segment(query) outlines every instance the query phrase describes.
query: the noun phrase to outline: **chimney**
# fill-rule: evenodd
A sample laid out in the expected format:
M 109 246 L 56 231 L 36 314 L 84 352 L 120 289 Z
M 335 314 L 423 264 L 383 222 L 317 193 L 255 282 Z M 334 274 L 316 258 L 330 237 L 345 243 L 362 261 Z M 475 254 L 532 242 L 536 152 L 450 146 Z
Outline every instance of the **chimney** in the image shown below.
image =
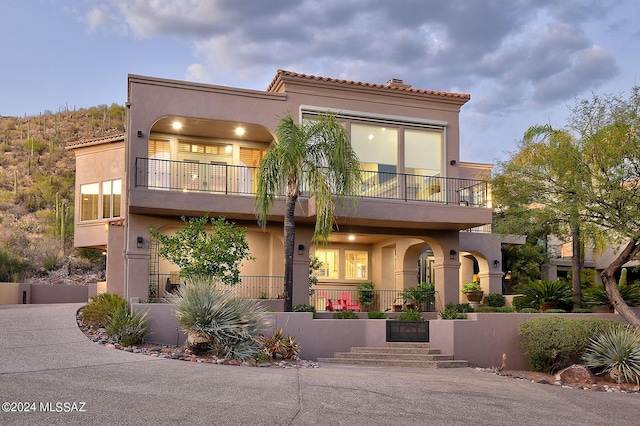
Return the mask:
M 411 85 L 405 84 L 404 83 L 402 79 L 395 78 L 391 78 L 385 85 L 387 87 L 407 88 L 411 88 Z

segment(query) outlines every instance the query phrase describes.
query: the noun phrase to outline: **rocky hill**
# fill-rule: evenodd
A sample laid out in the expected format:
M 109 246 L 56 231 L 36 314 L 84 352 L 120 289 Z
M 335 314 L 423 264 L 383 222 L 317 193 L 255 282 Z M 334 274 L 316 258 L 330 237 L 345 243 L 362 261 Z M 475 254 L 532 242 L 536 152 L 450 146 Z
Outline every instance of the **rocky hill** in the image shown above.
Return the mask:
M 46 111 L 36 116 L 14 117 L 0 117 L 0 281 L 68 283 L 83 282 L 104 274 L 104 259 L 100 252 L 84 250 L 78 251 L 73 248 L 73 217 L 75 162 L 74 154 L 64 148 L 68 142 L 120 133 L 124 131 L 124 107 L 116 104 L 70 110 L 65 108 L 56 112 Z

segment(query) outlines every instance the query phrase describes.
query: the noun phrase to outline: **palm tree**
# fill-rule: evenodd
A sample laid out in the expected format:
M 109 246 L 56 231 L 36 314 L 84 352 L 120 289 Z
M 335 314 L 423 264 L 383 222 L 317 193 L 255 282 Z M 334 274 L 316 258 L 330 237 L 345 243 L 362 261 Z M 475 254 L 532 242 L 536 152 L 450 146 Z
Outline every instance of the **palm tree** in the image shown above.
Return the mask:
M 290 114 L 281 119 L 276 129 L 277 141 L 267 153 L 260 164 L 258 171 L 258 185 L 256 197 L 256 214 L 263 229 L 266 227 L 268 214 L 273 204 L 275 197 L 279 196 L 284 188 L 286 197 L 284 220 L 285 280 L 285 311 L 292 311 L 293 271 L 293 259 L 295 243 L 295 231 L 294 212 L 303 182 L 310 198 L 314 196 L 317 211 L 313 241 L 326 243 L 333 227 L 335 204 L 344 205 L 345 197 L 354 196 L 359 191 L 361 183 L 360 162 L 350 143 L 348 134 L 344 126 L 330 113 L 318 115 L 317 119 L 305 120 L 300 124 L 296 124 Z M 357 200 L 353 197 L 354 206 Z

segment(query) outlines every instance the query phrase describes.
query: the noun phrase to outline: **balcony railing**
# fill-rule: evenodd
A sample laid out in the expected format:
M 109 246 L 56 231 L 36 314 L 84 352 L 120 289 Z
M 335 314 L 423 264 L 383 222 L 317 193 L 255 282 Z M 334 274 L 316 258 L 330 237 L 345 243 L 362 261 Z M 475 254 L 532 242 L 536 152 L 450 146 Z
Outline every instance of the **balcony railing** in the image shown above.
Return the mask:
M 364 290 L 364 292 L 369 292 L 371 296 L 360 298 L 361 290 L 325 289 L 315 289 L 310 297 L 310 304 L 315 307 L 317 312 L 324 311 L 338 311 L 342 310 L 365 311 L 388 311 L 401 308 L 411 301 L 405 300 L 401 297 L 400 291 L 396 290 Z M 430 299 L 421 304 L 418 308 L 422 311 L 426 311 L 431 312 L 435 311 L 435 292 L 427 292 L 425 299 Z M 366 307 L 363 301 L 368 299 L 372 303 Z
M 136 158 L 135 186 L 162 190 L 206 192 L 220 194 L 255 195 L 257 187 L 257 168 L 216 163 L 212 164 L 182 161 Z M 474 207 L 487 207 L 487 183 L 482 180 L 449 178 L 362 170 L 362 184 L 360 192 L 352 195 L 359 197 L 400 200 L 407 201 L 418 201 Z M 303 184 L 302 195 L 305 196 L 306 192 Z

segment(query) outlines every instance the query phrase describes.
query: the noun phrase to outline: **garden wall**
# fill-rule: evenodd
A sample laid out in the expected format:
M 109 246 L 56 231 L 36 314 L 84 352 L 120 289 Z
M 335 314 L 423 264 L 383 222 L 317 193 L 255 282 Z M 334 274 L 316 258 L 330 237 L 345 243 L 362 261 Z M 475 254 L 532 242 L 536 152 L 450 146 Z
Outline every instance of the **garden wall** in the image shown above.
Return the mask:
M 472 367 L 500 367 L 502 363 L 502 355 L 506 353 L 507 359 L 506 369 L 517 370 L 528 370 L 530 366 L 522 348 L 522 339 L 519 334 L 519 328 L 520 324 L 531 318 L 542 316 L 558 315 L 570 318 L 593 318 L 608 319 L 622 322 L 622 318 L 616 314 L 553 314 L 493 313 L 469 313 L 465 320 L 442 320 L 430 321 L 430 343 L 432 347 L 440 349 L 446 354 L 454 354 L 456 359 L 467 360 Z
M 94 296 L 97 292 L 97 283 L 92 283 L 85 285 L 65 285 L 43 284 L 9 283 L 0 283 L 0 305 L 17 304 L 38 304 L 61 303 L 86 303 L 90 297 Z

